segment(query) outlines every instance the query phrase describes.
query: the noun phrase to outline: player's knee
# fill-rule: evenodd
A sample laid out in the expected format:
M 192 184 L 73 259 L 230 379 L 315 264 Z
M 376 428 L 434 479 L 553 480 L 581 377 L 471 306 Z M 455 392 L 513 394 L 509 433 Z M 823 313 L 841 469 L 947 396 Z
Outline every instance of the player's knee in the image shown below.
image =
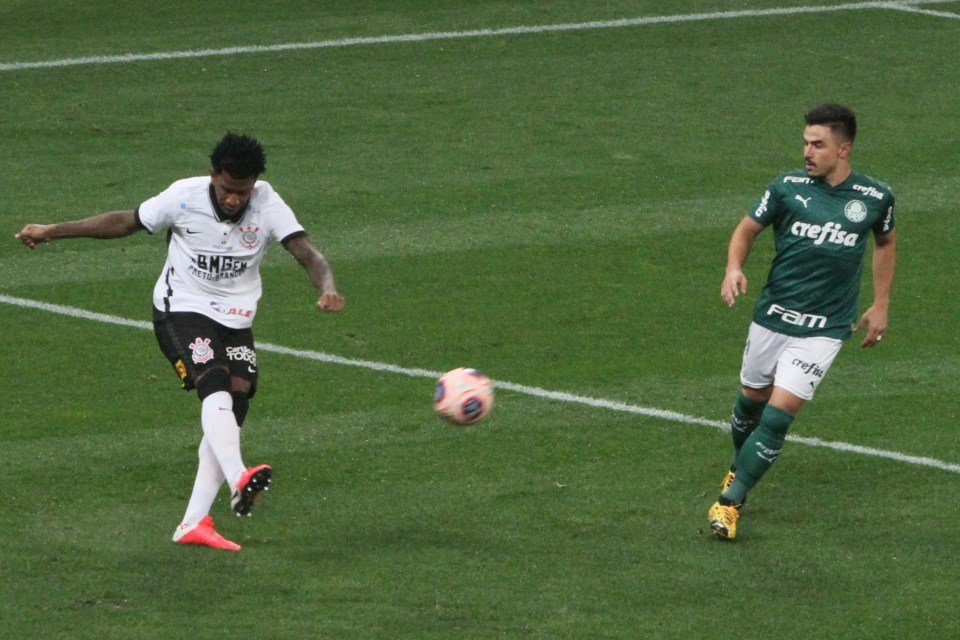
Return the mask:
M 195 382 L 198 395 L 201 401 L 214 393 L 221 391 L 230 392 L 231 390 L 230 376 L 227 367 L 216 367 L 202 373 Z
M 773 385 L 760 388 L 754 388 L 745 386 L 741 386 L 741 394 L 749 400 L 755 403 L 765 403 L 769 401 L 773 391 Z

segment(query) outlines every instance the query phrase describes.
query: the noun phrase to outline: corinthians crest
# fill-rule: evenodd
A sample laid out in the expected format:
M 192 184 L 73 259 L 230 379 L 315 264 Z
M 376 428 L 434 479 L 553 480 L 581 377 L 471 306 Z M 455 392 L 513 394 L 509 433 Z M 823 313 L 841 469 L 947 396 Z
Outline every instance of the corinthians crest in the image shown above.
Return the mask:
M 855 223 L 862 222 L 866 217 L 868 212 L 865 204 L 858 200 L 850 200 L 844 208 L 844 213 L 848 220 Z
M 203 364 L 214 358 L 214 351 L 210 346 L 211 338 L 204 338 L 198 337 L 188 346 L 192 351 L 191 357 L 194 363 L 199 364 Z
M 261 243 L 260 230 L 257 226 L 251 223 L 246 224 L 246 225 L 239 227 L 238 231 L 240 232 L 240 243 L 243 248 L 250 250 L 254 249 Z

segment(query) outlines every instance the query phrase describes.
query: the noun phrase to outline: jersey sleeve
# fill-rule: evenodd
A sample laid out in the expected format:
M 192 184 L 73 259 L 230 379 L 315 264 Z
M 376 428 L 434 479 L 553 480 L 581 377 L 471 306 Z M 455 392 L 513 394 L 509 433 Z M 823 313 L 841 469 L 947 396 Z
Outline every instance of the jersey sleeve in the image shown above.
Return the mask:
M 782 204 L 783 200 L 781 188 L 781 180 L 777 179 L 769 185 L 763 196 L 756 202 L 751 210 L 749 217 L 760 224 L 765 227 L 772 223 L 778 218 L 781 213 L 783 208 Z
M 176 185 L 171 185 L 166 190 L 142 203 L 137 210 L 137 216 L 141 225 L 151 234 L 161 231 L 173 225 L 179 209 L 179 200 L 176 196 Z
M 894 215 L 895 199 L 892 193 L 888 191 L 884 203 L 884 211 L 873 227 L 874 234 L 878 236 L 886 235 L 892 231 L 894 227 Z
M 270 186 L 266 185 L 269 190 L 263 209 L 264 219 L 269 221 L 269 228 L 270 237 L 277 241 L 281 241 L 294 234 L 306 231 L 298 221 L 293 211 Z

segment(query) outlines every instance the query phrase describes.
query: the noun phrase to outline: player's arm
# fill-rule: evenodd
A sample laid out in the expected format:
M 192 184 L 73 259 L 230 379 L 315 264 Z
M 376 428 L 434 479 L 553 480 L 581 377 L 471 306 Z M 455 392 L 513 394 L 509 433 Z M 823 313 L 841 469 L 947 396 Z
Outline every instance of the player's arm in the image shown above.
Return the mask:
M 728 244 L 726 272 L 721 287 L 721 297 L 729 306 L 733 306 L 737 296 L 747 291 L 747 279 L 742 270 L 751 251 L 755 238 L 765 227 L 748 216 L 743 218 L 734 231 Z
M 882 338 L 886 332 L 888 320 L 888 312 L 896 262 L 896 229 L 886 234 L 875 236 L 875 244 L 872 261 L 873 289 L 874 293 L 872 305 L 865 311 L 855 326 L 855 331 L 866 327 L 866 334 L 860 346 L 866 348 L 874 347 Z
M 326 259 L 313 245 L 306 233 L 301 233 L 284 240 L 283 245 L 306 271 L 312 283 L 321 294 L 316 304 L 320 310 L 332 312 L 340 311 L 345 305 L 345 299 L 338 293 L 332 271 Z
M 130 235 L 144 228 L 137 219 L 135 211 L 131 210 L 125 210 L 102 213 L 85 219 L 52 224 L 28 224 L 14 236 L 29 248 L 33 249 L 38 244 L 55 240 L 70 238 L 86 238 L 109 239 L 122 237 Z

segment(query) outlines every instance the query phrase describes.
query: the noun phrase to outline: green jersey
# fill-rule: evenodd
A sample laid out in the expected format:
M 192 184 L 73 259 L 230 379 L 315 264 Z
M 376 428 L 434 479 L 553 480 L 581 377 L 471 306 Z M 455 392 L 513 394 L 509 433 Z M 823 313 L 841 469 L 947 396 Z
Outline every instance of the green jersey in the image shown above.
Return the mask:
M 870 231 L 879 236 L 890 233 L 894 226 L 894 197 L 888 186 L 863 174 L 853 173 L 839 185 L 831 186 L 819 178 L 809 177 L 803 169 L 780 175 L 769 187 L 749 216 L 765 227 L 772 225 L 776 252 L 765 286 L 758 300 L 753 319 L 758 324 L 773 331 L 793 336 L 824 336 L 842 339 L 850 337 L 857 314 L 859 289 L 863 262 Z

